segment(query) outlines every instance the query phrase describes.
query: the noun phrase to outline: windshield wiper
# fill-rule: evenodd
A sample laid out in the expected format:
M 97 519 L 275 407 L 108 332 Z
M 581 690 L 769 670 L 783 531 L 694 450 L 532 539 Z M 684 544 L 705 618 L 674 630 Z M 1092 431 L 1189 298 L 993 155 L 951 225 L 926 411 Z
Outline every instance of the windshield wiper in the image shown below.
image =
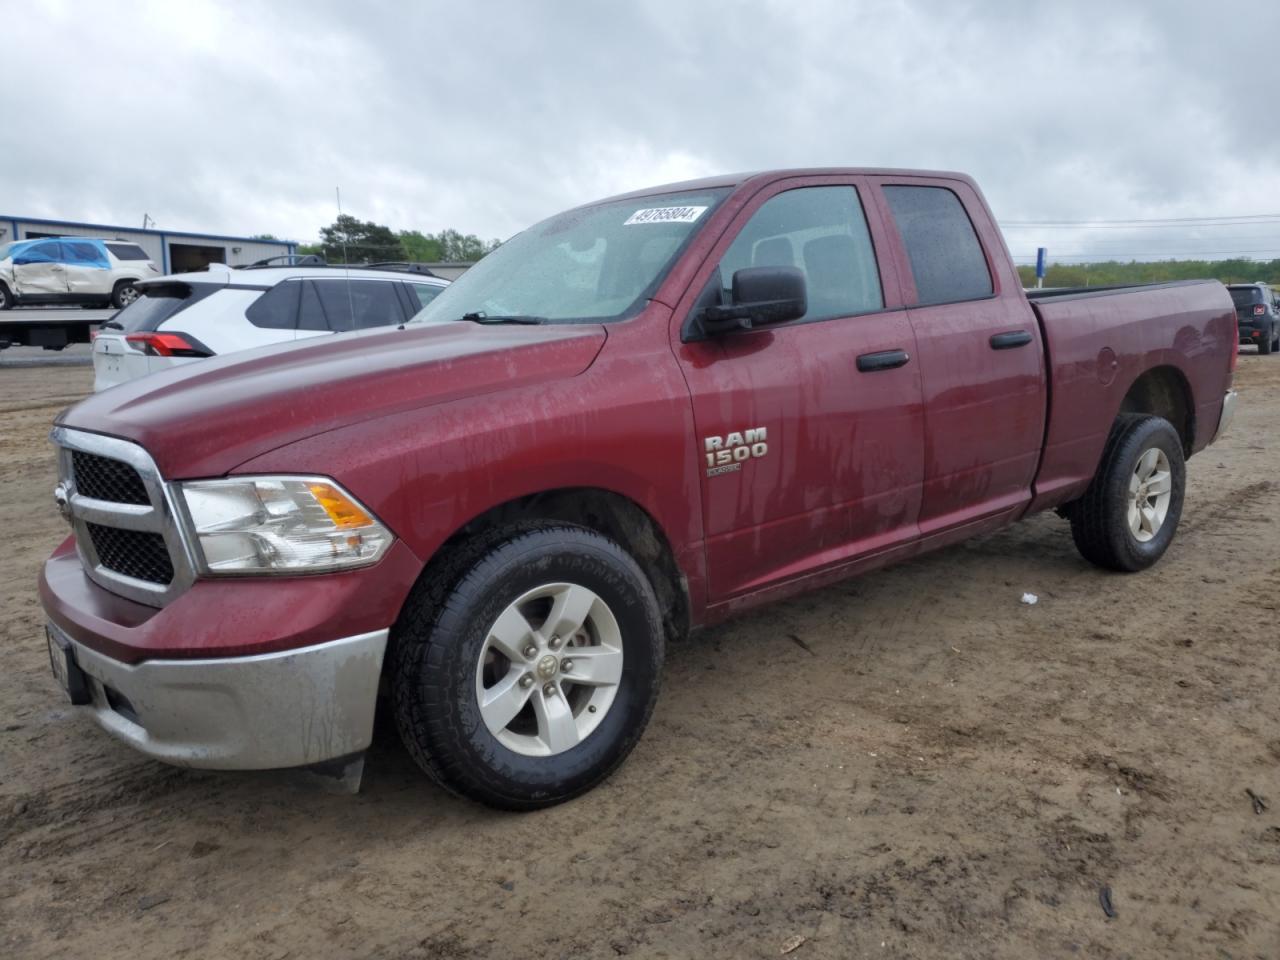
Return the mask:
M 534 325 L 544 323 L 546 318 L 529 315 L 488 315 L 483 312 L 469 312 L 460 317 L 459 321 L 467 321 L 485 324 L 521 324 Z

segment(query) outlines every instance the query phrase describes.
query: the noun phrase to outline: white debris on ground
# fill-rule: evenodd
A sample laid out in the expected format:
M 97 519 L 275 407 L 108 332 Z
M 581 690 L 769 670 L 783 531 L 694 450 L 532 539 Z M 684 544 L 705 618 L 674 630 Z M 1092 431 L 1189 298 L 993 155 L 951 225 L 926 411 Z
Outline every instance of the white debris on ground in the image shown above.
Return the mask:
M 1029 605 L 1033 605 L 1037 603 L 1039 599 L 1037 595 L 1029 592 L 1024 592 L 1021 598 L 1021 603 Z

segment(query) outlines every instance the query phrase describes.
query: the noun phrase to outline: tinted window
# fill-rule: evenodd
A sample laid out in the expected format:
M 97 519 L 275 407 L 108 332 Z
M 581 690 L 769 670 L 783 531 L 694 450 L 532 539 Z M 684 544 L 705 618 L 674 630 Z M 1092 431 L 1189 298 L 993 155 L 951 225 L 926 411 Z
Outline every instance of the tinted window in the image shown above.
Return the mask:
M 394 281 L 348 279 L 335 277 L 331 279 L 318 279 L 311 281 L 317 293 L 330 329 L 337 331 L 368 328 L 403 323 L 405 318 L 395 291 Z
M 146 286 L 139 298 L 119 312 L 103 328 L 107 330 L 122 330 L 127 333 L 156 331 L 164 321 L 191 304 L 210 295 L 220 288 L 214 285 L 167 284 L 162 286 Z
M 1231 296 L 1236 307 L 1242 307 L 1258 303 L 1263 303 L 1262 291 L 1256 287 L 1234 287 L 1229 289 Z
M 424 307 L 438 296 L 443 288 L 439 286 L 417 283 L 407 285 L 415 296 L 419 305 Z
M 308 281 L 298 284 L 302 287 L 300 307 L 298 314 L 298 329 L 307 330 L 328 331 L 330 327 L 314 285 Z
M 285 281 L 266 291 L 246 309 L 246 318 L 257 327 L 292 330 L 296 328 L 298 309 L 299 290 L 302 284 L 295 281 Z
M 727 304 L 735 270 L 761 266 L 798 266 L 806 275 L 808 311 L 801 321 L 852 315 L 881 309 L 883 301 L 873 248 L 859 198 L 853 187 L 838 186 L 805 188 L 783 192 L 765 202 L 742 229 L 719 264 Z
M 62 245 L 63 258 L 66 263 L 84 266 L 107 267 L 108 263 L 97 245 L 91 242 L 63 240 Z
M 949 189 L 932 187 L 887 186 L 884 190 L 910 260 L 919 303 L 923 305 L 979 299 L 992 295 L 993 287 L 987 263 L 973 226 L 958 197 Z
M 125 243 L 106 243 L 105 245 L 110 252 L 119 260 L 146 260 L 150 259 L 149 255 L 137 245 Z

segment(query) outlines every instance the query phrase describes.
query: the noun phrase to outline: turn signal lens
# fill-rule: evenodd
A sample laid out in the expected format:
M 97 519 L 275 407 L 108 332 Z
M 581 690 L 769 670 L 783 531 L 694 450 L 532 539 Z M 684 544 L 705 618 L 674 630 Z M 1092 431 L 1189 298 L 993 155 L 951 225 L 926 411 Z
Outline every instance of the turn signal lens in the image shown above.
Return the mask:
M 359 528 L 372 525 L 374 521 L 350 498 L 330 483 L 307 483 L 312 494 L 331 519 L 336 527 L 347 529 Z

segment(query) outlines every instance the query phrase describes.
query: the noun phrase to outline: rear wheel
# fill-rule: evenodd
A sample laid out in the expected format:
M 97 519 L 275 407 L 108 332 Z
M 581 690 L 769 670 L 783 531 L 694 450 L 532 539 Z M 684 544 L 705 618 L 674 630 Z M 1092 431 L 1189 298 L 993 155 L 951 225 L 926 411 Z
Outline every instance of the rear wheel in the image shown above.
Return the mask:
M 1258 350 L 1260 354 L 1267 355 L 1272 353 L 1273 347 L 1274 330 L 1267 331 L 1265 336 L 1258 341 Z
M 122 280 L 117 283 L 113 289 L 110 303 L 117 309 L 122 309 L 132 303 L 140 296 L 140 292 L 131 280 Z
M 448 789 L 490 805 L 510 809 L 533 809 L 562 802 L 599 784 L 624 760 L 644 730 L 656 699 L 663 660 L 663 632 L 655 593 L 634 560 L 614 542 L 585 528 L 557 525 L 516 533 L 494 544 L 465 570 L 441 602 L 432 598 L 430 584 L 417 587 L 395 627 L 392 691 L 398 728 L 408 749 L 423 770 Z
M 1170 422 L 1155 416 L 1125 414 L 1117 418 L 1110 435 L 1098 471 L 1083 497 L 1072 505 L 1070 515 L 1073 538 L 1080 553 L 1092 563 L 1108 569 L 1130 572 L 1146 569 L 1159 560 L 1173 539 L 1180 518 L 1185 488 L 1185 462 L 1180 438 Z

